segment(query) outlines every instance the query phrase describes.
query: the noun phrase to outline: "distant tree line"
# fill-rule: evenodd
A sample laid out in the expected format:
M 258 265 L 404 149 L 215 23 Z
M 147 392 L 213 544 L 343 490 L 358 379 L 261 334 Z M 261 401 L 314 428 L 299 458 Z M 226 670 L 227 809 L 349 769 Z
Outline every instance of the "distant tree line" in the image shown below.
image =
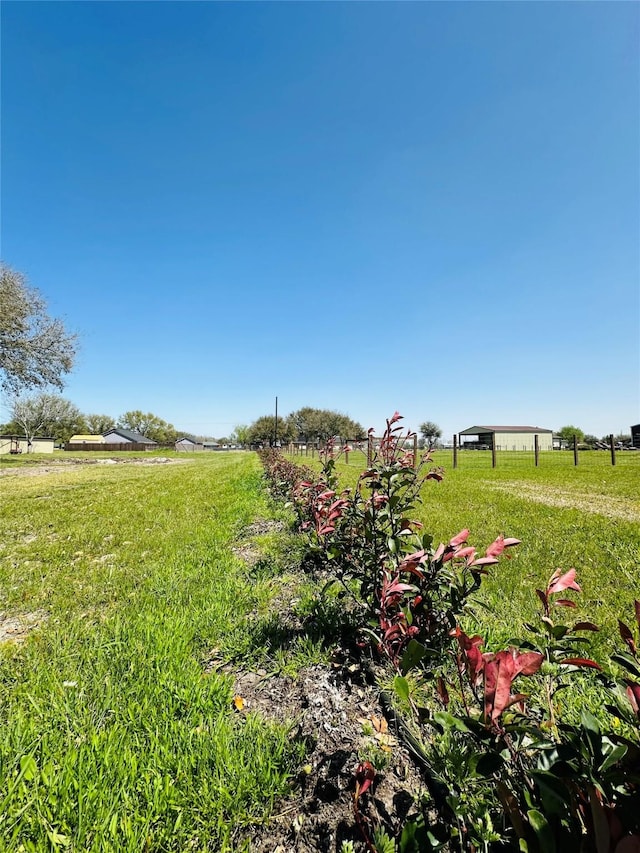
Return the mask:
M 336 411 L 306 406 L 276 420 L 275 415 L 263 415 L 247 427 L 242 427 L 243 444 L 262 445 L 287 444 L 293 441 L 309 443 L 323 443 L 332 437 L 344 441 L 366 439 L 366 431 L 360 423 L 351 419 L 348 415 Z M 240 428 L 236 427 L 236 434 Z

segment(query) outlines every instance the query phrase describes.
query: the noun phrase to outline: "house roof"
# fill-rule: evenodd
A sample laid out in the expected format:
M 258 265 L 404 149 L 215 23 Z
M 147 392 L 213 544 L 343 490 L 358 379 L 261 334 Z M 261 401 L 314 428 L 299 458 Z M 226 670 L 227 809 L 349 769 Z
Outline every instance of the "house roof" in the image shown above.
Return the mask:
M 193 439 L 187 436 L 185 436 L 176 440 L 176 443 L 180 443 L 187 442 L 194 444 L 198 444 L 201 442 L 197 442 Z
M 131 442 L 147 444 L 156 444 L 158 443 L 144 436 L 137 432 L 117 427 L 116 427 L 103 434 L 105 438 L 113 435 L 117 435 Z
M 100 434 L 101 435 L 89 434 L 75 434 L 69 439 L 69 443 L 104 443 L 104 436 Z
M 537 426 L 497 426 L 474 426 L 460 432 L 459 435 L 478 435 L 484 433 L 525 433 L 529 434 L 542 433 L 552 433 L 553 431 L 549 429 L 541 428 Z

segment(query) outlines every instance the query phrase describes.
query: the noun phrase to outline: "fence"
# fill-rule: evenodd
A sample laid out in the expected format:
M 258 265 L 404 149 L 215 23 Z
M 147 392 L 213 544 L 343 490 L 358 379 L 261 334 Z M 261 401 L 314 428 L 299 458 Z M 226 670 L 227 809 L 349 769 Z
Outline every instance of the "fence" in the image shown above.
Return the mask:
M 566 465 L 578 466 L 581 459 L 598 457 L 600 463 L 606 458 L 609 464 L 613 466 L 617 464 L 620 452 L 624 455 L 627 452 L 616 447 L 612 433 L 605 444 L 601 443 L 599 449 L 592 449 L 579 446 L 577 436 L 563 449 L 540 450 L 537 434 L 532 447 L 516 450 L 509 450 L 494 442 L 490 448 L 480 450 L 473 447 L 469 448 L 459 443 L 457 434 L 453 436 L 453 444 L 436 452 L 441 459 L 447 453 L 453 468 L 464 467 L 498 467 L 502 464 L 506 464 L 510 467 L 516 464 L 539 467 Z
M 622 458 L 638 456 L 638 449 L 621 450 L 615 446 L 614 437 L 610 435 L 606 444 L 600 442 L 598 449 L 587 449 L 578 445 L 577 437 L 564 449 L 540 449 L 536 435 L 532 446 L 525 449 L 511 450 L 496 443 L 490 448 L 480 448 L 459 443 L 458 436 L 454 435 L 452 445 L 440 447 L 433 451 L 434 464 L 452 468 L 474 469 L 478 468 L 549 467 L 574 467 L 580 464 L 617 465 Z M 349 450 L 345 451 L 343 444 L 334 446 L 336 454 L 342 450 L 342 461 L 350 465 L 350 456 L 355 464 L 365 461 L 370 466 L 373 454 L 379 445 L 380 438 L 371 435 L 367 441 L 352 441 L 345 443 Z M 318 450 L 318 442 L 291 442 L 284 450 L 293 456 L 305 456 L 314 458 Z M 415 465 L 419 457 L 417 438 L 414 434 L 404 441 L 406 449 L 412 451 Z

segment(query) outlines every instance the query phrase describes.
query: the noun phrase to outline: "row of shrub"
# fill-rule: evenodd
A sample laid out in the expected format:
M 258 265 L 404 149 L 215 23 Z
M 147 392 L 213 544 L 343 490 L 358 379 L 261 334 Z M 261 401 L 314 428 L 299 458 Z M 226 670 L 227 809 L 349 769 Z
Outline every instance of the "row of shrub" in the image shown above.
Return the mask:
M 502 649 L 487 649 L 483 638 L 464 629 L 486 572 L 520 542 L 501 535 L 481 552 L 470 543 L 467 529 L 438 546 L 412 516 L 426 480 L 444 477 L 426 452 L 418 462 L 404 449 L 412 434 L 403 432 L 397 412 L 389 421 L 378 451 L 353 490 L 340 490 L 332 442 L 323 455 L 320 473 L 295 464 L 272 449 L 261 453 L 271 492 L 289 502 L 306 537 L 306 568 L 329 575 L 328 585 L 339 584 L 359 627 L 359 646 L 367 660 L 373 657 L 391 669 L 395 703 L 409 724 L 401 726 L 425 775 L 428 792 L 396 838 L 367 822 L 362 805 L 375 782 L 376 770 L 366 761 L 357 768 L 354 807 L 368 849 L 374 853 L 448 849 L 466 851 L 520 850 L 529 853 L 640 853 L 640 602 L 635 601 L 634 630 L 620 620 L 619 631 L 625 648 L 605 663 L 589 658 L 589 638 L 599 628 L 589 620 L 571 621 L 575 594 L 581 592 L 574 569 L 554 571 L 544 589 L 535 589 L 541 608 L 536 622 L 523 624 L 523 635 Z M 558 697 L 568 688 L 590 699 L 592 711 Z

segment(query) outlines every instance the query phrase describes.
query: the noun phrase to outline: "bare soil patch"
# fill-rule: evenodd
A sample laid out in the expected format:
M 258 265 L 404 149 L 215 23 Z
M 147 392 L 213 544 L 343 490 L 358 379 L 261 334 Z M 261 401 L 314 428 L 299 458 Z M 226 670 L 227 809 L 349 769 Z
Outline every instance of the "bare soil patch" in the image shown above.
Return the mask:
M 0 613 L 0 643 L 6 642 L 19 643 L 25 640 L 28 634 L 49 618 L 47 613 L 44 609 L 20 614 L 5 615 Z
M 71 458 L 67 460 L 57 460 L 53 463 L 36 463 L 18 467 L 3 467 L 0 463 L 0 476 L 12 475 L 25 477 L 61 473 L 78 466 L 95 465 L 121 465 L 126 464 L 130 465 L 145 466 L 183 464 L 192 462 L 192 459 L 173 459 L 165 457 L 151 457 L 147 459 L 138 457 L 130 458 L 105 457 L 96 459 L 88 458 Z
M 303 740 L 308 750 L 306 764 L 298 774 L 291 797 L 277 805 L 275 816 L 263 827 L 255 827 L 250 834 L 252 853 L 338 853 L 343 841 L 363 842 L 363 837 L 355 819 L 354 810 L 355 771 L 360 761 L 374 759 L 379 767 L 372 794 L 361 804 L 369 827 L 383 825 L 392 836 L 399 832 L 423 786 L 422 781 L 407 752 L 389 727 L 379 703 L 377 690 L 367 683 L 357 665 L 346 667 L 337 663 L 332 667 L 314 666 L 301 671 L 295 679 L 258 672 L 242 672 L 235 679 L 235 701 L 239 714 L 259 713 L 264 717 L 293 726 L 291 736 Z
M 355 770 L 361 761 L 371 761 L 378 769 L 372 792 L 363 797 L 360 806 L 368 832 L 381 825 L 393 836 L 399 833 L 425 785 L 407 750 L 385 717 L 380 702 L 378 689 L 372 682 L 370 671 L 363 669 L 358 659 L 336 641 L 333 664 L 304 667 L 295 677 L 269 673 L 264 669 L 236 671 L 233 665 L 220 660 L 217 650 L 212 650 L 204 664 L 205 672 L 218 670 L 234 675 L 234 709 L 241 718 L 253 713 L 291 727 L 291 737 L 302 741 L 307 749 L 305 763 L 293 781 L 291 796 L 276 805 L 275 812 L 266 825 L 254 827 L 237 842 L 250 841 L 252 853 L 339 853 L 343 841 L 352 841 L 358 851 L 367 849 L 354 812 Z M 261 558 L 259 543 L 252 542 L 251 537 L 284 529 L 282 522 L 259 521 L 244 530 L 235 552 L 250 567 Z M 272 604 L 278 615 L 278 625 L 295 636 L 314 626 L 305 626 L 293 609 L 292 589 L 285 588 Z

